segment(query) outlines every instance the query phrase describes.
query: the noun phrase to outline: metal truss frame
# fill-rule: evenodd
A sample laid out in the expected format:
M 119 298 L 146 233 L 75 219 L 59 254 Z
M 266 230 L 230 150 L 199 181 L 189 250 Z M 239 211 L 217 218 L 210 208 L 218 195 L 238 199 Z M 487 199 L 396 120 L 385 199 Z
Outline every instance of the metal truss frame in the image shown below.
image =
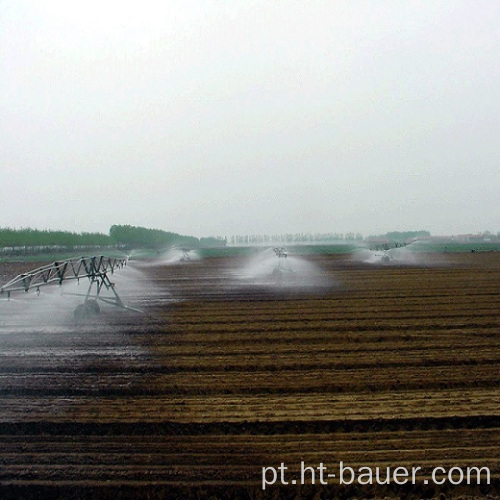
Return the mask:
M 120 308 L 141 312 L 125 305 L 115 290 L 115 285 L 110 280 L 108 274 L 113 274 L 116 269 L 123 268 L 127 263 L 127 259 L 110 258 L 102 256 L 93 256 L 91 257 L 82 257 L 78 259 L 70 259 L 56 262 L 19 275 L 0 288 L 0 295 L 5 294 L 9 299 L 12 292 L 28 292 L 33 289 L 39 294 L 41 287 L 54 284 L 62 285 L 64 281 L 75 280 L 79 281 L 83 278 L 89 279 L 89 288 L 85 294 L 68 293 L 72 295 L 85 297 L 85 302 L 92 298 Z M 103 291 L 109 292 L 108 296 L 101 295 Z

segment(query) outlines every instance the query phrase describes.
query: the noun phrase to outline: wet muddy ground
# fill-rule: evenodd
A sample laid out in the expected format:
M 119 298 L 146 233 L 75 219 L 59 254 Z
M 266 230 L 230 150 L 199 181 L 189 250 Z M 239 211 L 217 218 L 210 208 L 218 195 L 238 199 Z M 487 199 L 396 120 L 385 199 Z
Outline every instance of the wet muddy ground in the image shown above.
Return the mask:
M 134 261 L 111 278 L 124 302 L 143 314 L 102 305 L 101 315 L 76 324 L 72 312 L 81 299 L 70 294 L 86 283 L 15 296 L 0 305 L 0 498 L 249 498 L 326 498 L 362 496 L 452 497 L 500 495 L 500 463 L 500 255 L 496 253 L 426 255 L 426 260 L 408 265 L 357 262 L 347 255 L 294 257 L 280 266 L 265 253 L 249 261 L 239 257 L 184 262 Z M 301 461 L 316 468 L 320 463 L 335 471 L 340 461 L 352 467 L 421 466 L 416 485 L 340 485 L 333 479 L 326 484 L 274 486 L 262 491 L 262 467 L 286 465 L 291 478 L 299 477 Z M 491 485 L 424 484 L 435 466 L 450 467 L 485 466 L 491 469 Z M 38 265 L 0 264 L 0 284 Z

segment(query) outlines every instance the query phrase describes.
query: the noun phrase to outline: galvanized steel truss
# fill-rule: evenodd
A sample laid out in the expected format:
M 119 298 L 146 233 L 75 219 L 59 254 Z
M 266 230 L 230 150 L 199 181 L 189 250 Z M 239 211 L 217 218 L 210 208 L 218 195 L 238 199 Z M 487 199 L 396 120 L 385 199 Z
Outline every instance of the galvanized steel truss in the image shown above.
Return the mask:
M 85 297 L 85 302 L 91 298 L 122 308 L 136 310 L 126 306 L 122 301 L 115 289 L 115 285 L 110 280 L 108 274 L 113 274 L 115 270 L 123 268 L 127 263 L 127 259 L 110 258 L 102 256 L 94 256 L 66 260 L 53 263 L 19 275 L 0 288 L 0 295 L 5 294 L 9 299 L 12 292 L 27 292 L 34 290 L 39 294 L 41 287 L 53 284 L 62 285 L 64 281 L 79 280 L 86 277 L 89 281 L 89 288 L 85 294 L 71 294 Z M 101 295 L 104 290 L 109 292 L 107 296 Z

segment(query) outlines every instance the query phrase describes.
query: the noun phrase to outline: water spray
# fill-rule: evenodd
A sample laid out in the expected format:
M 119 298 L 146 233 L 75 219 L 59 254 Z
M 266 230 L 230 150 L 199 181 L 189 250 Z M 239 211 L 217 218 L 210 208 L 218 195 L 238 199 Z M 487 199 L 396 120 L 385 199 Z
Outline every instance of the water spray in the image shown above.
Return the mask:
M 415 247 L 419 242 L 419 240 L 411 240 L 413 241 L 399 242 L 392 242 L 376 243 L 372 244 L 367 247 L 363 247 L 357 251 L 355 258 L 369 264 L 394 265 L 409 265 L 416 264 L 418 261 L 414 252 Z

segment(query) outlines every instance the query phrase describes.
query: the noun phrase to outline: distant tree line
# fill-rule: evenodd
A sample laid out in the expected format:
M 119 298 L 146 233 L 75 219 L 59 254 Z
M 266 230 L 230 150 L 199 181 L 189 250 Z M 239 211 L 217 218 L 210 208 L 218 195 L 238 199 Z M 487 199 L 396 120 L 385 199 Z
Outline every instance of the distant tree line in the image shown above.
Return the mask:
M 150 229 L 128 225 L 113 225 L 110 229 L 110 236 L 113 241 L 117 243 L 126 245 L 132 248 L 143 247 L 141 248 L 163 249 L 172 246 L 182 246 L 192 248 L 196 248 L 219 247 L 226 246 L 226 242 L 225 238 L 219 237 L 203 237 L 199 239 L 192 236 L 188 236 L 156 229 Z
M 109 234 L 112 240 L 117 243 L 126 245 L 131 248 L 144 248 L 161 249 L 169 246 L 176 245 L 198 248 L 200 244 L 198 238 L 191 236 L 186 236 L 157 229 L 150 229 L 128 225 L 113 225 L 110 230 Z
M 182 235 L 157 229 L 150 229 L 128 225 L 113 225 L 108 234 L 86 232 L 78 233 L 66 231 L 39 230 L 28 228 L 18 229 L 0 228 L 0 248 L 3 253 L 28 253 L 48 251 L 100 248 L 141 248 L 162 249 L 174 245 L 194 248 L 205 247 L 221 247 L 227 245 L 224 237 L 206 237 L 199 239 L 195 237 Z
M 4 228 L 0 228 L 0 247 L 4 248 L 9 247 L 52 247 L 56 246 L 63 247 L 74 247 L 107 246 L 115 244 L 109 236 L 101 233 L 77 233 L 65 231 L 58 231 L 40 230 L 28 228 L 18 229 Z
M 223 247 L 227 245 L 227 239 L 219 236 L 198 238 L 161 230 L 127 225 L 112 225 L 108 235 L 96 232 L 86 232 L 78 233 L 66 231 L 55 231 L 26 228 L 20 229 L 0 228 L 0 252 L 5 253 L 13 252 L 30 253 L 42 251 L 100 248 L 148 248 L 160 250 L 174 245 L 195 248 Z M 350 242 L 358 242 L 364 239 L 360 233 L 286 233 L 271 235 L 238 235 L 230 237 L 230 244 L 235 245 L 284 244 L 304 244 Z M 371 241 L 391 243 L 405 243 L 417 238 L 426 238 L 431 237 L 430 232 L 425 230 L 417 231 L 392 231 L 381 235 L 369 236 L 365 241 Z M 500 232 L 495 234 L 489 231 L 472 235 L 463 235 L 450 238 L 462 241 L 500 241 Z
M 200 238 L 200 247 L 205 248 L 225 247 L 227 244 L 227 239 L 219 236 L 217 237 L 204 237 Z
M 230 238 L 230 242 L 234 245 L 259 244 L 302 244 L 325 243 L 348 242 L 359 241 L 363 240 L 363 236 L 359 233 L 284 233 L 286 234 L 264 235 L 235 235 Z

